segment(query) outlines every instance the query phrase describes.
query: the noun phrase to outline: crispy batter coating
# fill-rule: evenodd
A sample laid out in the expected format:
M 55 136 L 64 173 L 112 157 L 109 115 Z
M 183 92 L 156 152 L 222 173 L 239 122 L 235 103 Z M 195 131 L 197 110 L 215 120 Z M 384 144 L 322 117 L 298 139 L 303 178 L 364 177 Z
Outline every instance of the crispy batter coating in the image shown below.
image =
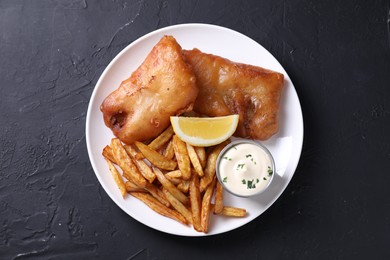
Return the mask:
M 197 49 L 184 51 L 185 58 L 192 67 L 195 74 L 199 91 L 193 110 L 200 114 L 210 116 L 221 116 L 233 114 L 240 114 L 239 124 L 234 136 L 263 140 L 268 139 L 278 131 L 278 119 L 281 93 L 283 88 L 284 78 L 282 74 L 259 67 L 244 64 L 236 63 L 224 58 L 217 56 L 203 53 Z
M 140 66 L 128 79 L 122 82 L 120 86 L 105 99 L 100 108 L 103 114 L 105 124 L 109 127 L 118 138 L 125 143 L 130 144 L 136 141 L 143 141 L 155 137 L 170 125 L 170 116 L 175 116 L 187 111 L 191 111 L 198 93 L 198 89 L 195 82 L 195 77 L 189 66 L 184 60 L 182 50 L 180 46 L 172 36 L 164 36 L 154 47 Z

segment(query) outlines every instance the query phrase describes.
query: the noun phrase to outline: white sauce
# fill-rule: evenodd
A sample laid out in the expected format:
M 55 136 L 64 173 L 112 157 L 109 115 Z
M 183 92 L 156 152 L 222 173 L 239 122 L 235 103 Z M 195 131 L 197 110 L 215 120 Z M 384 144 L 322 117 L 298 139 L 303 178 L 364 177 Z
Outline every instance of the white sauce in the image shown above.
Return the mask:
M 269 155 L 260 147 L 254 144 L 248 143 L 242 143 L 233 146 L 222 155 L 219 165 L 219 170 L 220 180 L 225 186 L 229 190 L 233 193 L 238 195 L 247 196 L 257 193 L 266 188 L 272 177 L 274 171 L 272 161 Z

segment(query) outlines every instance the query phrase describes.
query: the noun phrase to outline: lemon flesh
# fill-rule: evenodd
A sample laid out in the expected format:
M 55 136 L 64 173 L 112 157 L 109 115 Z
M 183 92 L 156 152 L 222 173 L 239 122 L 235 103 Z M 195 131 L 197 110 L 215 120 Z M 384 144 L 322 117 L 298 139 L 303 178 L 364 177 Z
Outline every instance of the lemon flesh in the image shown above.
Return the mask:
M 175 133 L 179 138 L 188 143 L 195 146 L 210 146 L 218 144 L 226 140 L 233 135 L 237 127 L 238 123 L 239 115 L 228 115 L 230 116 L 214 117 L 207 118 L 195 117 L 179 117 L 171 116 L 171 122 L 172 126 Z

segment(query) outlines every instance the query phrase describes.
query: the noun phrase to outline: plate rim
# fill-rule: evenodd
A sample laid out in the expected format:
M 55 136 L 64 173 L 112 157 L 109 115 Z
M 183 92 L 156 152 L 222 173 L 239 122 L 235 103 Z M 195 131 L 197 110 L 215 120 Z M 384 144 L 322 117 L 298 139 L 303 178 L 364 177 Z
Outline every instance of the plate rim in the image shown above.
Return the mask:
M 293 178 L 301 158 L 304 139 L 304 123 L 301 103 L 298 94 L 292 81 L 285 69 L 275 57 L 264 47 L 261 44 L 244 34 L 229 28 L 218 25 L 203 23 L 183 23 L 168 26 L 152 31 L 140 37 L 133 41 L 120 51 L 107 65 L 96 83 L 90 98 L 87 110 L 86 119 L 86 129 L 85 129 L 87 149 L 90 163 L 97 178 L 100 184 L 110 198 L 117 206 L 133 219 L 152 229 L 165 233 L 173 235 L 191 237 L 196 237 L 211 236 L 225 233 L 236 229 L 242 227 L 256 219 L 271 207 L 277 199 L 279 199 Z M 252 219 L 236 227 L 216 233 L 207 233 L 207 234 L 200 232 L 188 234 L 177 233 L 170 232 L 156 228 L 148 224 L 144 221 L 128 213 L 124 206 L 122 206 L 112 194 L 109 188 L 97 173 L 98 169 L 93 157 L 90 136 L 91 117 L 93 106 L 96 101 L 96 96 L 98 92 L 99 86 L 107 73 L 111 70 L 110 69 L 122 55 L 139 42 L 145 39 L 164 32 L 166 31 L 183 28 L 184 27 L 201 27 L 210 29 L 216 29 L 225 31 L 229 33 L 237 34 L 238 36 L 243 37 L 259 46 L 271 56 L 283 70 L 283 74 L 288 78 L 291 84 L 293 93 L 297 99 L 299 111 L 300 123 L 299 127 L 301 130 L 299 136 L 300 142 L 296 145 L 299 152 L 299 154 L 291 167 L 291 176 L 286 183 L 267 205 L 264 209 L 265 210 Z

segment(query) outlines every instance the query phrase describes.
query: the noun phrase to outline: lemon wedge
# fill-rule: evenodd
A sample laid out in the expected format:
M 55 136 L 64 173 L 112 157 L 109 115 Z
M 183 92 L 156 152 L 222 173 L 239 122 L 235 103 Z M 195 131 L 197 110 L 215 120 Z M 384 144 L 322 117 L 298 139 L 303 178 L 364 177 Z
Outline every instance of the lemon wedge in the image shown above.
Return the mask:
M 233 135 L 237 127 L 238 123 L 239 115 L 228 115 L 230 116 L 214 117 L 185 117 L 171 116 L 170 118 L 173 129 L 176 135 L 183 141 L 195 146 L 201 146 L 205 147 L 215 145 L 221 143 L 226 140 Z

